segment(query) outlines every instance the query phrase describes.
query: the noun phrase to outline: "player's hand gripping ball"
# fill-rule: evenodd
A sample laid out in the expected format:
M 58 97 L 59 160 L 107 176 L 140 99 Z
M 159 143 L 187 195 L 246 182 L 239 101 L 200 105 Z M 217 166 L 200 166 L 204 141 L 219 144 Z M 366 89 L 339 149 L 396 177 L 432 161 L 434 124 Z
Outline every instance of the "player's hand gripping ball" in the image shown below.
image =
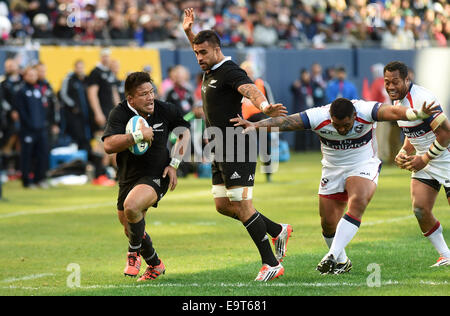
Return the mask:
M 129 134 L 133 134 L 133 139 L 134 137 L 135 141 L 137 136 L 137 139 L 142 138 L 142 134 L 141 132 L 139 136 L 139 133 L 143 124 L 145 127 L 149 127 L 149 126 L 146 120 L 142 117 L 138 115 L 131 117 L 126 126 L 126 133 Z M 129 147 L 129 149 L 133 154 L 138 155 L 142 155 L 148 150 L 149 146 L 149 145 L 146 141 L 142 139 L 140 142 L 138 142 L 132 146 Z

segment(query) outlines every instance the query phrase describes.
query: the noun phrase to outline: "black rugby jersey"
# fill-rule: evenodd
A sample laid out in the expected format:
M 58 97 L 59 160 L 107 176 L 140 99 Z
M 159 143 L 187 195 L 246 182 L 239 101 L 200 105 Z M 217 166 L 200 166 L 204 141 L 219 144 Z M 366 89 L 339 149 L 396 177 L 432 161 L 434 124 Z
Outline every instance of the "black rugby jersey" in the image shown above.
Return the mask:
M 202 98 L 206 124 L 207 127 L 215 127 L 220 129 L 223 136 L 223 140 L 222 144 L 215 144 L 218 146 L 222 145 L 222 151 L 217 150 L 216 146 L 213 150 L 216 154 L 215 158 L 222 160 L 235 160 L 238 150 L 238 143 L 235 138 L 231 139 L 227 139 L 226 134 L 226 128 L 234 128 L 234 124 L 229 120 L 238 116 L 242 116 L 242 96 L 238 90 L 238 87 L 244 84 L 254 84 L 244 70 L 231 60 L 227 60 L 217 68 L 204 73 L 202 85 Z M 245 136 L 245 160 L 249 162 L 249 139 Z M 234 148 L 233 152 L 227 151 L 227 145 Z M 221 152 L 225 155 L 221 157 L 219 156 L 220 151 Z
M 215 70 L 204 73 L 202 87 L 202 98 L 205 117 L 207 127 L 213 126 L 223 129 L 234 126 L 229 120 L 238 116 L 238 114 L 242 116 L 241 103 L 243 96 L 238 92 L 238 87 L 244 84 L 254 84 L 244 70 L 240 68 L 237 64 L 230 60 L 227 60 Z
M 170 164 L 170 155 L 167 146 L 168 138 L 173 129 L 179 126 L 189 128 L 190 124 L 184 120 L 181 111 L 173 104 L 155 100 L 154 103 L 154 113 L 146 118 L 147 123 L 153 128 L 154 136 L 152 144 L 143 155 L 133 155 L 128 149 L 117 154 L 118 177 L 119 183 L 126 183 L 131 182 L 142 176 L 161 176 L 164 170 Z M 114 107 L 109 116 L 102 140 L 109 136 L 117 134 L 125 134 L 126 125 L 131 118 L 137 114 L 128 107 L 127 100 Z

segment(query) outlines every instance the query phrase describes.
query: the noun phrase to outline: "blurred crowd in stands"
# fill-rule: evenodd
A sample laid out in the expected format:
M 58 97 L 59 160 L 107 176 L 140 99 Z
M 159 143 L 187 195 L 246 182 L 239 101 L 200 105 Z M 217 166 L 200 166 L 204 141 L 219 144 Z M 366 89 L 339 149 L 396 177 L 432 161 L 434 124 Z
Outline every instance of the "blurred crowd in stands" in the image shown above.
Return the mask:
M 450 3 L 446 0 L 146 0 L 0 0 L 0 23 L 1 41 L 8 43 L 22 43 L 30 39 L 46 43 L 88 44 L 99 43 L 106 45 L 165 45 L 169 47 L 189 45 L 180 25 L 184 8 L 195 7 L 197 21 L 194 32 L 211 27 L 219 34 L 224 45 L 229 47 L 252 46 L 295 48 L 311 47 L 320 49 L 330 47 L 373 46 L 396 49 L 407 49 L 434 46 L 448 46 L 450 38 Z

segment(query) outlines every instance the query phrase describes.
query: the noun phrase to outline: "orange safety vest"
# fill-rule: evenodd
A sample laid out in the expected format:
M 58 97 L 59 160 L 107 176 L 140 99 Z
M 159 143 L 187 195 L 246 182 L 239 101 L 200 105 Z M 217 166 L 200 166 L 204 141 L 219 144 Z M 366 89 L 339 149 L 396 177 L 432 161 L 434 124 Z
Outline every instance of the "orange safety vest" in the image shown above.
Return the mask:
M 244 99 L 242 103 L 242 114 L 244 119 L 247 119 L 253 115 L 261 112 L 262 111 L 255 106 L 253 104 L 249 99 L 245 98 Z M 254 83 L 261 92 L 266 96 L 266 94 L 264 86 L 264 81 L 261 79 L 256 79 Z

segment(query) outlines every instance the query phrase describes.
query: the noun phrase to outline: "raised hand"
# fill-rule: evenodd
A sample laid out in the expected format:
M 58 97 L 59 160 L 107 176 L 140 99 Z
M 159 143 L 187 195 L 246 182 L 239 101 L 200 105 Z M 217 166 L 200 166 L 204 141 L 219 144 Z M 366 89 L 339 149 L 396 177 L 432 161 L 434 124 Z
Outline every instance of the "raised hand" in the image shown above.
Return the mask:
M 184 31 L 190 31 L 194 23 L 195 18 L 194 15 L 194 9 L 192 8 L 188 8 L 184 10 L 184 18 L 182 26 L 183 26 Z

